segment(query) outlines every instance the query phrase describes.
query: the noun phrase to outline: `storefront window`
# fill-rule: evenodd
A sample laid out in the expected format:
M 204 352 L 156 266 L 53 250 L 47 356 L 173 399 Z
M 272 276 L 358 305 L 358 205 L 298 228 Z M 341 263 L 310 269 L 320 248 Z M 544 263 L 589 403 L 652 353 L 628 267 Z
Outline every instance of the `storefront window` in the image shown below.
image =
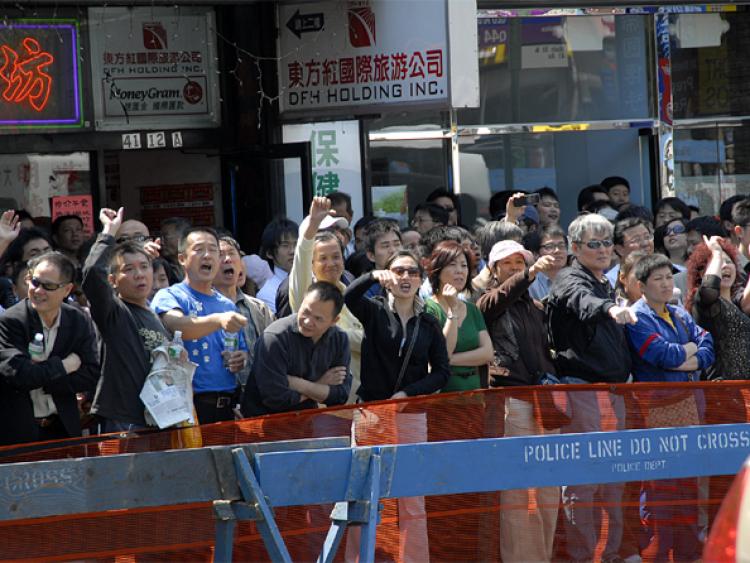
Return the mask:
M 582 188 L 599 182 L 607 176 L 624 176 L 631 184 L 631 201 L 638 204 L 649 201 L 650 179 L 648 174 L 649 144 L 635 129 L 562 132 L 534 134 L 467 136 L 461 138 L 460 155 L 461 193 L 464 224 L 471 225 L 480 217 L 489 218 L 489 201 L 493 194 L 505 190 L 517 190 L 532 191 L 546 186 L 556 190 L 561 203 L 561 224 L 566 225 L 577 215 L 577 195 Z
M 461 191 L 463 218 L 470 223 L 478 217 L 489 218 L 489 199 L 495 193 L 505 190 L 523 190 L 530 191 L 545 186 L 556 188 L 557 184 L 553 138 L 551 134 L 505 135 L 475 137 L 462 137 L 460 145 Z
M 672 42 L 673 109 L 675 119 L 691 119 L 718 116 L 741 116 L 750 115 L 750 40 L 750 13 L 742 12 L 674 15 L 670 17 L 670 27 L 673 31 Z
M 458 125 L 480 125 L 514 123 L 580 121 L 646 118 L 652 115 L 648 86 L 650 65 L 647 28 L 650 17 L 621 15 L 527 18 L 503 18 L 488 10 L 479 10 L 478 20 L 481 108 L 458 111 Z
M 442 112 L 438 111 L 406 111 L 402 112 L 385 113 L 376 119 L 370 120 L 368 124 L 370 132 L 416 130 L 424 131 L 435 130 L 441 130 L 450 128 L 450 114 L 446 111 Z
M 371 141 L 370 146 L 371 182 L 371 193 L 373 213 L 377 216 L 386 216 L 399 220 L 403 227 L 407 225 L 415 206 L 424 201 L 431 191 L 439 187 L 444 187 L 449 185 L 446 175 L 448 168 L 445 141 L 441 139 L 423 140 Z
M 26 209 L 33 217 L 48 218 L 52 217 L 51 198 L 63 198 L 70 196 L 91 195 L 90 162 L 88 152 L 77 152 L 68 154 L 0 154 L 0 208 Z M 80 202 L 74 197 L 69 201 L 70 207 L 65 208 L 68 212 L 78 214 Z
M 714 126 L 675 130 L 675 183 L 677 196 L 689 203 L 698 206 L 703 214 L 716 214 L 722 201 L 736 194 L 750 194 L 750 120 L 723 126 Z

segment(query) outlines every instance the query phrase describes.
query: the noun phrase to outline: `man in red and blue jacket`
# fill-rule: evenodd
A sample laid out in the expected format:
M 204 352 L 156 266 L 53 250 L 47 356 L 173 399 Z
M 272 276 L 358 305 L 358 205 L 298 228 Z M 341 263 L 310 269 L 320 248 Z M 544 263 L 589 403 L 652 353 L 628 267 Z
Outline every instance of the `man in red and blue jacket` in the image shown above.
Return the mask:
M 631 308 L 637 316 L 637 322 L 626 327 L 633 360 L 633 375 L 636 381 L 663 382 L 686 382 L 697 379 L 698 372 L 707 368 L 714 362 L 713 338 L 709 333 L 701 328 L 683 308 L 668 304 L 672 296 L 674 285 L 671 262 L 664 255 L 654 254 L 643 258 L 635 265 L 635 275 L 644 296 Z M 648 542 L 657 546 L 656 561 L 669 560 L 669 551 L 673 551 L 674 560 L 695 561 L 701 558 L 701 545 L 699 537 L 696 505 L 697 491 L 697 480 L 693 478 L 644 482 L 640 512 L 650 537 Z M 648 427 L 677 426 L 699 424 L 704 409 L 702 391 L 688 388 L 682 393 L 673 387 L 653 391 L 648 395 L 646 421 Z

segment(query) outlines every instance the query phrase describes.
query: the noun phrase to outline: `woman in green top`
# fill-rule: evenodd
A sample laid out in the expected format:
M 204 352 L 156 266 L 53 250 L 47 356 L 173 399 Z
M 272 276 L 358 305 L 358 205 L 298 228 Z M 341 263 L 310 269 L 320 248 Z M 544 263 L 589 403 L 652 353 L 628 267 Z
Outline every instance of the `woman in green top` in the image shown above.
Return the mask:
M 442 325 L 451 366 L 451 375 L 442 392 L 471 390 L 481 388 L 479 367 L 487 365 L 493 358 L 493 346 L 483 316 L 473 303 L 460 300 L 458 294 L 471 290 L 471 279 L 470 274 L 473 270 L 474 256 L 469 249 L 454 241 L 444 241 L 435 246 L 427 269 L 429 278 L 433 291 L 433 297 L 426 302 L 426 310 L 435 316 Z

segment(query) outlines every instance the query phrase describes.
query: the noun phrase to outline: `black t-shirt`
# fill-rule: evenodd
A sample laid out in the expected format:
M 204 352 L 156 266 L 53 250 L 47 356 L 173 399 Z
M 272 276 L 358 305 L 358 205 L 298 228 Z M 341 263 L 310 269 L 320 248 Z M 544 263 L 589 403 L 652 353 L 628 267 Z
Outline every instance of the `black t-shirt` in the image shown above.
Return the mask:
M 132 424 L 145 425 L 144 406 L 139 396 L 151 366 L 150 352 L 168 338 L 168 334 L 157 315 L 151 310 L 122 300 L 116 296 L 108 281 L 109 256 L 114 243 L 114 237 L 100 234 L 93 246 L 83 269 L 83 290 L 89 302 L 92 317 L 100 332 L 103 344 L 102 367 L 102 376 L 91 410 L 104 418 Z

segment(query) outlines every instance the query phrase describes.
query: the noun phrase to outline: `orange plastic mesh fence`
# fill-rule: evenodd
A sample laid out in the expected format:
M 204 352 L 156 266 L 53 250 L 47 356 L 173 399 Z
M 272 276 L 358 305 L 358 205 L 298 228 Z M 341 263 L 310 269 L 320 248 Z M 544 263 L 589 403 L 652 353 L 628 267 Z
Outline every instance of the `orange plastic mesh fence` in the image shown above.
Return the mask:
M 42 451 L 19 453 L 12 447 L 0 448 L 0 462 L 7 463 L 152 451 L 187 447 L 354 435 L 357 445 L 371 445 L 456 440 L 551 433 L 748 422 L 750 418 L 750 382 L 551 386 L 456 393 L 277 415 L 126 438 L 103 438 L 97 443 L 71 445 L 61 441 Z M 699 533 L 709 526 L 730 484 L 732 475 L 707 478 L 627 483 L 618 487 L 590 486 L 575 506 L 576 526 L 567 526 L 559 487 L 384 501 L 377 533 L 377 560 L 492 561 L 571 560 L 590 550 L 595 558 L 617 554 L 624 558 L 639 553 L 646 561 L 666 556 L 676 561 L 700 553 Z M 197 504 L 6 522 L 0 524 L 0 560 L 210 561 L 213 554 L 215 524 L 211 505 Z M 275 508 L 276 519 L 293 560 L 305 561 L 317 558 L 329 526 L 330 506 Z M 240 522 L 235 531 L 234 560 L 256 561 L 269 559 L 252 522 Z M 336 560 L 354 559 L 358 548 L 358 532 L 348 531 Z

